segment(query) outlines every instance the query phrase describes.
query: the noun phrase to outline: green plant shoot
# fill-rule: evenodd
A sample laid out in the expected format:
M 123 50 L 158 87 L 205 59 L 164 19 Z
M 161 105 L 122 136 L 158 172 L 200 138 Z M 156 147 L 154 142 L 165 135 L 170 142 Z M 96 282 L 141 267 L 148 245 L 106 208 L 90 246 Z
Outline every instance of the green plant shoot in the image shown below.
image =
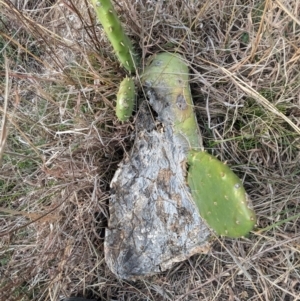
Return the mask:
M 126 78 L 128 77 L 124 78 L 120 85 L 119 90 L 117 95 L 116 114 L 119 120 L 122 121 L 127 121 L 132 114 L 133 109 L 135 101 L 135 89 L 134 80 L 131 78 Z
M 110 0 L 91 0 L 97 15 L 98 19 L 102 25 L 107 36 L 122 67 L 124 67 L 129 73 L 134 73 L 137 65 L 136 55 L 135 55 L 132 44 L 128 37 L 125 33 L 121 23 L 112 4 Z

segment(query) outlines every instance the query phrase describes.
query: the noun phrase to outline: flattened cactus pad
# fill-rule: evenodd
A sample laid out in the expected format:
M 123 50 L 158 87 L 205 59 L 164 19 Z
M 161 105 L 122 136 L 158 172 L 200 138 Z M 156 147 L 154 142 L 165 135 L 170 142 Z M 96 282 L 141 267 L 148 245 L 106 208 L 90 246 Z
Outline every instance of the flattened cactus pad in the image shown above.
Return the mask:
M 188 160 L 189 167 L 188 174 L 188 181 L 194 201 L 198 207 L 200 214 L 206 221 L 209 226 L 219 235 L 235 238 L 245 236 L 252 230 L 255 224 L 256 220 L 254 211 L 251 209 L 246 192 L 240 180 L 229 167 L 213 156 L 203 151 L 191 151 Z
M 158 118 L 163 124 L 173 126 L 175 135 L 183 137 L 183 143 L 187 144 L 187 148 L 194 148 L 198 149 L 202 147 L 202 140 L 194 112 L 194 107 L 189 84 L 189 69 L 182 56 L 174 53 L 160 53 L 152 57 L 142 76 L 142 82 L 148 92 L 149 102 L 158 114 Z

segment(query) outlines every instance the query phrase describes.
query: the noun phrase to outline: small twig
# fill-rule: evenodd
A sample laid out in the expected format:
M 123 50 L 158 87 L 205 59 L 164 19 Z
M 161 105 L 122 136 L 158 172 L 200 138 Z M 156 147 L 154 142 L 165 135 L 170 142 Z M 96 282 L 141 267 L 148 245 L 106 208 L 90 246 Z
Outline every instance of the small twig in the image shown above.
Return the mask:
M 7 113 L 8 100 L 9 90 L 10 89 L 9 84 L 9 66 L 7 57 L 5 57 L 5 90 L 4 101 L 3 114 L 1 130 L 0 135 L 0 163 L 1 165 L 2 158 L 4 151 L 6 140 L 8 134 L 8 130 L 7 125 L 8 124 Z

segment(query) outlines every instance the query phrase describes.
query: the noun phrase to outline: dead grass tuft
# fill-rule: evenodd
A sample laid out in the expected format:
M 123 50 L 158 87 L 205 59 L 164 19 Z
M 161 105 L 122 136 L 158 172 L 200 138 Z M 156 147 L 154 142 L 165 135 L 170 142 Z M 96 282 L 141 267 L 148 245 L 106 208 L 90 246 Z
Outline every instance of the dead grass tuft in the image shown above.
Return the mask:
M 300 3 L 291 0 L 261 1 L 248 0 L 208 1 L 123 1 L 116 5 L 128 32 L 144 59 L 159 51 L 177 51 L 184 54 L 191 67 L 191 85 L 200 125 L 207 150 L 227 162 L 243 180 L 258 216 L 258 226 L 248 239 L 233 240 L 220 238 L 215 241 L 210 254 L 195 256 L 164 273 L 133 283 L 118 280 L 107 268 L 103 255 L 103 237 L 108 215 L 109 183 L 122 157 L 131 148 L 133 127 L 129 124 L 118 124 L 113 110 L 117 86 L 125 74 L 115 60 L 110 47 L 87 1 L 15 1 L 1 0 L 0 42 L 0 87 L 1 95 L 8 91 L 5 79 L 5 70 L 9 71 L 10 90 L 7 99 L 0 97 L 2 128 L 1 150 L 2 158 L 0 177 L 0 300 L 61 300 L 64 296 L 81 295 L 106 300 L 299 300 L 300 258 L 300 170 L 299 166 L 300 130 L 300 34 Z M 4 66 L 4 52 L 10 69 Z

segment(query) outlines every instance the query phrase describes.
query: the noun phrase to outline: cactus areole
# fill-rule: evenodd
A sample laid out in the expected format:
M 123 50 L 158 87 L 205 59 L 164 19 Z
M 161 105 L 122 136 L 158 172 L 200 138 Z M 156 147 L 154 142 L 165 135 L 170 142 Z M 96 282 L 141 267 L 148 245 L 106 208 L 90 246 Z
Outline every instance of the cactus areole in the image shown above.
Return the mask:
M 100 21 L 107 36 L 121 65 L 130 73 L 134 73 L 137 65 L 136 55 L 134 53 L 132 44 L 128 37 L 125 33 L 121 23 L 112 4 L 110 0 L 92 0 L 93 5 L 97 15 L 99 21 Z
M 188 184 L 190 188 L 193 199 L 199 208 L 200 214 L 211 228 L 219 235 L 235 238 L 245 236 L 253 229 L 256 220 L 254 211 L 253 211 L 245 190 L 240 180 L 232 171 L 228 166 L 209 154 L 203 151 L 190 151 L 188 159 L 189 168 L 188 173 Z

